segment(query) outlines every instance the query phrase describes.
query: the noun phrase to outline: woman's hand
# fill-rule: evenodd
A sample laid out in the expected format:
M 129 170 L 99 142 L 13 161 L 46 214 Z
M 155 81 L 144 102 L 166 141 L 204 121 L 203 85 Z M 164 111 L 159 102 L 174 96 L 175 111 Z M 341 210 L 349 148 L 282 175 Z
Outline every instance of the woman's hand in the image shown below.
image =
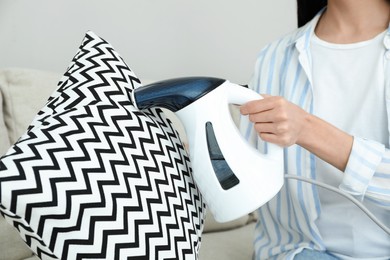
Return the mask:
M 240 109 L 241 114 L 249 116 L 249 120 L 254 123 L 254 128 L 263 140 L 269 142 L 285 147 L 295 144 L 299 144 L 300 140 L 303 138 L 309 115 L 308 113 L 298 106 L 279 96 L 273 96 L 263 95 L 264 99 L 249 102 L 242 106 Z
M 307 112 L 298 106 L 279 96 L 273 96 L 263 95 L 264 99 L 249 102 L 241 106 L 240 111 L 243 115 L 248 115 L 250 121 L 254 123 L 254 127 L 260 136 L 264 141 L 276 144 L 285 147 L 295 144 L 299 145 L 311 152 L 323 160 L 329 163 L 343 172 L 347 164 L 352 147 L 353 141 L 353 137 L 321 119 Z

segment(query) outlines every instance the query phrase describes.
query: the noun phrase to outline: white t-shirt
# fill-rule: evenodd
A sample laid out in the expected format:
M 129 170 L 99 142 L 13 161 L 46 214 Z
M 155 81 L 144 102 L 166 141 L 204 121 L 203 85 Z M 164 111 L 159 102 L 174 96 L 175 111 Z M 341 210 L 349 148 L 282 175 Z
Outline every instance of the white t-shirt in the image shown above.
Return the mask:
M 351 44 L 336 44 L 325 42 L 314 35 L 311 44 L 313 71 L 314 113 L 321 118 L 352 135 L 374 140 L 387 145 L 389 141 L 387 126 L 384 72 L 383 59 L 385 50 L 383 42 L 385 32 L 370 40 Z M 332 192 L 319 188 L 319 193 L 321 204 L 321 214 L 316 223 L 327 248 L 331 252 L 339 252 L 341 257 L 345 259 L 349 257 L 364 257 L 368 252 L 373 253 L 379 257 L 373 259 L 383 259 L 383 256 L 390 257 L 387 235 L 355 205 L 351 202 Z M 318 158 L 316 162 L 318 180 L 338 187 L 341 182 L 343 173 Z M 383 221 L 388 213 L 383 209 L 365 204 L 377 217 Z

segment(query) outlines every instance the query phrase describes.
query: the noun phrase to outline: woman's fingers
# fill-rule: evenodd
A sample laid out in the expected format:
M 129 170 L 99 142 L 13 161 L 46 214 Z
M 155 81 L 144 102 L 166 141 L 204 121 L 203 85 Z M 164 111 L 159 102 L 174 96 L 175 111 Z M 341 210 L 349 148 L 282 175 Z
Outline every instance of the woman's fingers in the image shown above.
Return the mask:
M 240 110 L 241 114 L 245 115 L 263 112 L 269 110 L 271 110 L 274 106 L 274 102 L 273 102 L 271 97 L 267 96 L 266 98 L 265 95 L 263 99 L 261 99 L 248 102 L 240 107 Z
M 249 120 L 254 123 L 255 130 L 263 140 L 283 146 L 289 146 L 297 142 L 299 136 L 300 136 L 304 121 L 303 119 L 306 112 L 300 108 L 281 97 L 277 96 L 271 96 L 263 95 L 264 99 L 248 102 L 241 107 L 241 113 L 249 116 Z

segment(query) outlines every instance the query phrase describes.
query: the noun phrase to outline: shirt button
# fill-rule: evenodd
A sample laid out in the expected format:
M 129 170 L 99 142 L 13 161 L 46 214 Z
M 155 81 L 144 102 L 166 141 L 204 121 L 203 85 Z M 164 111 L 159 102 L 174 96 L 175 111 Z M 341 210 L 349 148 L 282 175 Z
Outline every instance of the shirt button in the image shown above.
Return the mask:
M 385 57 L 390 60 L 390 50 L 389 50 L 385 52 Z
M 390 49 L 390 36 L 388 35 L 386 35 L 384 40 L 384 44 L 387 49 Z

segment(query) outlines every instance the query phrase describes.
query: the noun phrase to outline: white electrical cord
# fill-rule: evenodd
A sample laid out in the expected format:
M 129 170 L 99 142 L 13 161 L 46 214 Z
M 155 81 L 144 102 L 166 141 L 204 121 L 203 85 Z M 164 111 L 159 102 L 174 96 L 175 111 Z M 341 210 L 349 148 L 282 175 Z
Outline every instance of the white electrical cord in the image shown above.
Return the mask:
M 307 178 L 300 176 L 299 176 L 287 174 L 285 176 L 286 179 L 293 179 L 305 182 L 316 185 L 318 186 L 329 190 L 335 192 L 351 201 L 357 206 L 375 223 L 381 228 L 388 234 L 390 235 L 390 228 L 386 226 L 375 217 L 364 205 L 351 195 L 336 188 L 330 185 Z

